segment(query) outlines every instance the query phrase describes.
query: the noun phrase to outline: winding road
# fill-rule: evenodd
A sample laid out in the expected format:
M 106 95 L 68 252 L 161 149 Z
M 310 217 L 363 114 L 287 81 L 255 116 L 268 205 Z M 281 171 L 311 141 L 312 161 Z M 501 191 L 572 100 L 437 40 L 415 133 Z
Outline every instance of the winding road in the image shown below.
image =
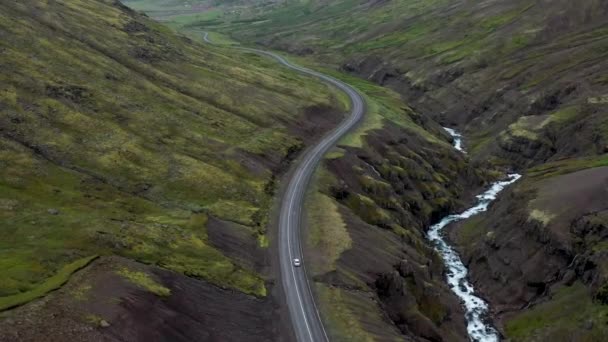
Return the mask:
M 256 49 L 239 47 L 239 49 L 271 57 L 286 67 L 302 73 L 316 77 L 346 93 L 350 99 L 351 105 L 351 111 L 349 116 L 315 145 L 311 147 L 297 163 L 290 179 L 281 202 L 279 221 L 279 239 L 278 244 L 282 286 L 284 290 L 285 298 L 290 314 L 292 325 L 298 341 L 329 341 L 316 305 L 303 258 L 301 239 L 301 221 L 305 195 L 310 184 L 311 178 L 316 168 L 323 157 L 339 140 L 363 118 L 365 111 L 364 99 L 359 92 L 349 85 L 330 76 L 293 64 L 280 55 L 270 52 Z M 293 264 L 294 257 L 303 260 L 302 266 L 296 268 Z M 205 42 L 212 43 L 206 31 L 203 38 Z

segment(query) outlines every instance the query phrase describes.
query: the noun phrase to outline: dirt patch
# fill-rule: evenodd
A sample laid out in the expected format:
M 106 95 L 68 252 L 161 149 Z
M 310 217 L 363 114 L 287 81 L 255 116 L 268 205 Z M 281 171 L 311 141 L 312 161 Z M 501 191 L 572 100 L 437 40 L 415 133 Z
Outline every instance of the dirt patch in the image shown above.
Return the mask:
M 259 241 L 257 240 L 253 230 L 249 227 L 244 226 L 237 223 L 223 221 L 210 216 L 207 226 L 207 233 L 211 244 L 220 250 L 226 255 L 240 264 L 245 267 L 256 270 L 256 272 L 264 274 L 265 269 L 268 265 L 267 252 L 261 247 L 259 247 Z
M 550 224 L 552 232 L 559 236 L 562 241 L 567 242 L 571 239 L 569 230 L 571 219 L 587 214 L 593 213 L 608 209 L 608 167 L 598 167 L 577 172 L 553 178 L 539 185 L 536 199 L 531 202 L 531 206 L 535 209 L 545 213 L 552 219 L 544 224 Z
M 148 32 L 151 30 L 146 25 L 142 23 L 135 20 L 132 20 L 125 24 L 123 30 L 128 33 Z
M 290 133 L 300 138 L 307 145 L 316 141 L 343 120 L 345 113 L 333 107 L 325 106 L 313 106 L 304 109 L 297 122 L 291 122 L 286 125 L 288 128 Z
M 46 95 L 52 98 L 59 99 L 65 99 L 73 102 L 77 104 L 82 104 L 89 100 L 92 96 L 90 90 L 85 87 L 74 85 L 46 85 Z
M 155 267 L 141 264 L 119 257 L 106 257 L 100 259 L 84 270 L 78 273 L 61 289 L 40 300 L 35 301 L 14 310 L 2 313 L 0 324 L 0 341 L 109 341 L 259 341 L 278 340 L 276 323 L 277 319 L 273 304 L 269 298 L 261 299 L 216 287 L 203 281 L 190 278 Z M 125 269 L 170 290 L 169 296 L 160 296 L 118 274 L 119 270 Z

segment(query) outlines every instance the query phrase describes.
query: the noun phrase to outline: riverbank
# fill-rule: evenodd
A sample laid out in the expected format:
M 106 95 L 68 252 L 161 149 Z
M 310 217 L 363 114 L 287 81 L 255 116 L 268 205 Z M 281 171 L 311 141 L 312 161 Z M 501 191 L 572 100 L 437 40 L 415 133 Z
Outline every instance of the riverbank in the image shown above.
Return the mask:
M 465 318 L 467 322 L 467 331 L 471 340 L 475 342 L 494 342 L 500 340 L 498 331 L 488 322 L 488 304 L 476 294 L 473 286 L 467 278 L 468 270 L 454 248 L 450 246 L 444 236 L 444 228 L 453 223 L 464 220 L 481 213 L 487 211 L 489 204 L 496 199 L 501 191 L 522 177 L 518 174 L 510 174 L 507 179 L 493 183 L 489 189 L 477 197 L 477 204 L 461 213 L 449 215 L 436 224 L 430 227 L 427 237 L 441 256 L 447 268 L 446 276 L 447 282 L 451 289 L 462 301 L 465 308 Z M 448 133 L 454 138 L 454 147 L 462 152 L 462 136 L 453 129 L 445 128 Z

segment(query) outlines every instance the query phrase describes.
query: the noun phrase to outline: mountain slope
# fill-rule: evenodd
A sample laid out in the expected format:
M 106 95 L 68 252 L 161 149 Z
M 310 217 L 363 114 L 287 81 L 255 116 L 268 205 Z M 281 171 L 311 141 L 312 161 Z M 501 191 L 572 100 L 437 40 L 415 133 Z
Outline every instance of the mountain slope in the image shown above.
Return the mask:
M 581 5 L 566 1 L 495 1 L 488 3 L 474 3 L 463 1 L 413 1 L 355 2 L 346 0 L 326 2 L 284 2 L 272 5 L 262 2 L 241 10 L 238 5 L 225 12 L 222 25 L 215 20 L 216 28 L 245 40 L 253 40 L 299 53 L 306 54 L 393 88 L 404 95 L 412 106 L 443 122 L 468 128 L 471 148 L 480 159 L 492 155 L 527 165 L 565 157 L 603 153 L 606 139 L 602 113 L 605 109 L 606 16 L 608 9 L 602 1 L 588 1 Z M 573 132 L 572 122 L 577 120 L 589 123 L 581 129 L 581 138 L 574 143 L 560 139 L 561 133 Z M 498 134 L 502 137 L 496 140 L 487 138 Z M 516 153 L 522 149 L 524 159 Z
M 515 169 L 528 175 L 484 216 L 454 228 L 453 237 L 469 264 L 475 285 L 490 302 L 498 324 L 506 336 L 515 340 L 555 339 L 572 341 L 575 336 L 595 341 L 606 335 L 604 294 L 607 281 L 605 255 L 606 229 L 604 191 L 604 169 L 608 132 L 606 124 L 608 84 L 606 80 L 608 41 L 607 26 L 608 8 L 603 1 L 493 1 L 475 2 L 454 0 L 422 1 L 397 0 L 381 1 L 336 1 L 231 2 L 228 6 L 214 6 L 215 19 L 190 20 L 173 23 L 184 30 L 193 30 L 203 27 L 230 35 L 241 41 L 254 42 L 289 51 L 397 90 L 415 111 L 448 126 L 455 126 L 465 133 L 465 144 L 471 159 L 498 167 Z M 411 270 L 402 272 L 415 280 L 422 277 Z M 387 150 L 379 150 L 370 157 L 384 156 Z M 387 179 L 388 184 L 400 184 L 399 180 Z M 386 194 L 375 188 L 381 198 L 386 199 Z M 361 179 L 359 185 L 369 184 L 369 179 Z M 410 321 L 402 331 L 415 326 Z M 334 302 L 342 298 L 334 292 Z
M 608 275 L 606 264 L 608 229 L 605 212 L 608 207 L 606 183 L 608 179 L 607 167 L 608 161 L 605 157 L 576 160 L 567 160 L 547 164 L 530 169 L 523 181 L 512 188 L 493 206 L 488 214 L 474 219 L 454 228 L 451 236 L 461 246 L 460 250 L 470 267 L 472 279 L 493 305 L 507 336 L 516 340 L 601 341 L 608 335 L 608 303 L 605 297 Z
M 204 46 L 178 34 L 113 0 L 53 1 L 33 0 L 0 4 L 0 66 L 9 72 L 0 74 L 1 216 L 3 222 L 0 265 L 4 276 L 0 283 L 0 341 L 75 340 L 278 340 L 291 338 L 272 270 L 271 208 L 282 176 L 298 153 L 341 120 L 346 108 L 345 97 L 316 80 L 294 74 L 261 57 L 221 47 Z M 380 303 L 399 295 L 388 288 L 406 286 L 408 273 L 387 278 L 408 254 L 417 258 L 416 268 L 434 262 L 434 271 L 424 277 L 429 287 L 406 297 L 408 301 L 421 301 L 419 309 L 405 311 L 395 306 L 394 317 L 402 317 L 401 328 L 413 323 L 411 337 L 421 332 L 464 339 L 458 305 L 438 275 L 442 271 L 431 248 L 422 247 L 422 227 L 441 213 L 464 204 L 465 184 L 482 185 L 482 178 L 464 158 L 450 147 L 449 138 L 436 123 L 425 120 L 400 100 L 398 94 L 335 72 L 331 74 L 354 84 L 365 93 L 369 111 L 362 125 L 343 141 L 324 167 L 344 174 L 344 180 L 318 189 L 357 224 L 348 227 L 365 233 L 355 237 L 351 256 L 357 256 L 366 239 L 380 233 L 386 238 L 376 240 L 372 248 L 389 248 L 394 252 L 373 263 L 358 263 L 349 257 L 337 266 L 335 279 L 323 272 L 318 285 L 344 292 L 344 298 L 364 294 L 372 306 L 365 323 L 376 327 L 371 336 L 401 336 L 397 327 L 387 318 Z M 372 284 L 382 280 L 387 287 L 381 298 Z M 421 248 L 402 250 L 401 239 L 407 239 Z M 381 191 L 389 191 L 394 198 L 388 203 L 381 198 Z M 389 190 L 383 179 L 402 180 Z M 383 159 L 368 159 L 378 152 L 387 154 Z M 407 171 L 403 166 L 427 161 Z M 409 206 L 417 206 L 417 214 L 408 213 Z M 349 324 L 359 319 L 351 314 Z
M 232 304 L 244 316 L 261 310 L 269 312 L 256 321 L 237 316 L 233 319 L 246 321 L 233 336 L 257 336 L 261 340 L 278 336 L 273 300 L 268 297 L 267 225 L 277 180 L 300 150 L 342 118 L 342 97 L 321 83 L 277 67 L 272 62 L 250 54 L 240 54 L 195 43 L 113 1 L 29 1 L 0 3 L 0 77 L 0 183 L 1 251 L 0 310 L 8 309 L 28 302 L 63 285 L 72 273 L 92 262 L 83 275 L 42 301 L 6 313 L 0 340 L 38 340 L 45 334 L 57 339 L 65 332 L 87 341 L 86 327 L 98 326 L 102 320 L 111 323 L 110 336 L 146 326 L 141 317 L 171 311 L 201 319 L 207 315 L 222 315 Z M 207 298 L 208 309 L 182 305 L 195 294 Z M 46 325 L 40 321 L 62 314 L 67 323 Z M 141 308 L 152 301 L 158 303 L 157 308 Z M 10 328 L 14 319 L 21 323 L 18 329 Z M 220 320 L 216 329 L 227 329 Z M 203 323 L 187 321 L 187 327 Z M 200 328 L 184 329 L 200 334 Z M 159 328 L 158 335 L 170 334 Z M 191 282 L 184 275 L 201 281 Z M 186 339 L 198 336 L 185 334 Z

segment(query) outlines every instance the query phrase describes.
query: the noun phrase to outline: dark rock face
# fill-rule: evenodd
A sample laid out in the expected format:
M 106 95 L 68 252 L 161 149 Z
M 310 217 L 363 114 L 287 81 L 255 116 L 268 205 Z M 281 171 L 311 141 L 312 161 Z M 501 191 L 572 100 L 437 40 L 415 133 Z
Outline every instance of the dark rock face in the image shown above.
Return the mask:
M 460 250 L 470 270 L 470 277 L 475 285 L 488 299 L 494 312 L 502 323 L 512 314 L 549 300 L 560 286 L 569 286 L 581 281 L 595 300 L 604 303 L 608 276 L 605 269 L 607 252 L 603 246 L 608 240 L 608 191 L 604 185 L 608 178 L 608 169 L 602 167 L 553 176 L 545 176 L 543 171 L 530 175 L 503 195 L 491 208 L 489 212 L 477 221 L 455 226 L 450 236 L 460 244 Z M 480 229 L 481 233 L 476 234 L 471 241 L 464 238 L 470 229 Z
M 339 269 L 346 274 L 354 274 L 368 285 L 364 291 L 373 291 L 388 318 L 407 338 L 418 341 L 467 341 L 463 309 L 460 302 L 445 284 L 443 263 L 436 253 L 428 244 L 424 236 L 427 227 L 446 215 L 463 207 L 472 201 L 472 195 L 484 184 L 485 177 L 469 164 L 463 155 L 449 146 L 430 143 L 416 131 L 398 127 L 386 121 L 382 129 L 368 132 L 363 148 L 346 147 L 343 157 L 326 161 L 326 168 L 339 180 L 328 189 L 328 194 L 343 205 L 342 216 L 347 218 L 347 229 L 353 240 L 353 247 L 339 258 Z M 349 288 L 348 282 L 335 274 L 329 274 L 317 279 L 335 286 Z M 431 131 L 440 129 L 436 124 L 413 113 L 409 113 L 420 121 L 420 125 Z
M 333 189 L 332 195 L 354 211 L 367 223 L 386 228 L 396 225 L 415 229 L 420 232 L 430 225 L 449 213 L 464 206 L 473 194 L 471 188 L 478 188 L 484 184 L 480 176 L 458 153 L 447 148 L 417 150 L 417 146 L 428 144 L 415 134 L 387 124 L 386 129 L 370 134 L 367 139 L 369 147 L 350 150 L 346 157 L 330 161 L 328 167 L 341 181 L 339 185 Z M 360 195 L 373 199 L 375 204 L 369 207 Z M 380 215 L 377 208 L 387 211 L 388 215 Z
M 496 312 L 510 311 L 520 309 L 542 296 L 550 285 L 558 280 L 561 272 L 570 262 L 571 256 L 563 247 L 555 244 L 547 244 L 550 234 L 540 223 L 527 221 L 527 217 L 521 217 L 522 213 L 501 211 L 503 219 L 498 223 L 494 224 L 492 239 L 483 239 L 470 250 L 464 250 L 464 259 L 471 272 L 470 277 L 478 290 L 492 299 L 492 309 Z M 499 207 L 504 200 L 494 206 Z M 505 227 L 519 227 L 515 229 L 509 229 Z
M 376 280 L 375 285 L 379 297 L 383 302 L 389 316 L 402 332 L 408 336 L 414 336 L 431 341 L 442 341 L 467 340 L 460 330 L 450 335 L 440 329 L 443 324 L 450 325 L 450 321 L 454 320 L 459 321 L 462 313 L 459 307 L 460 303 L 445 288 L 429 286 L 430 282 L 443 279 L 443 270 L 441 262 L 437 260 L 430 267 L 402 260 L 395 271 L 383 274 Z

